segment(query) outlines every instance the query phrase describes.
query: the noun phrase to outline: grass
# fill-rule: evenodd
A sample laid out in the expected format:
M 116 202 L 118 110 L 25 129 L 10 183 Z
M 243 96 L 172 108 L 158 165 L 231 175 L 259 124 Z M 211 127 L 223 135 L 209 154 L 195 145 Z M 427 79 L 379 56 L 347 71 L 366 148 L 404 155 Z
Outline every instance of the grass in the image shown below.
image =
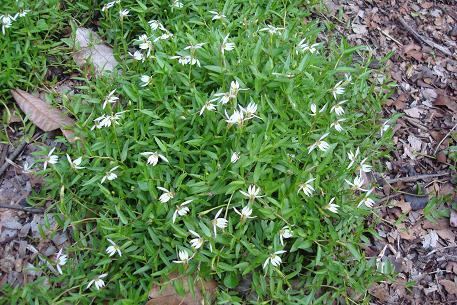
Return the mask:
M 72 36 L 79 24 L 97 25 L 97 32 L 113 47 L 122 72 L 94 79 L 91 71 L 81 69 L 76 93 L 61 103 L 77 120 L 76 132 L 82 140 L 68 145 L 66 151 L 54 150 L 60 161 L 41 172 L 47 179 L 46 188 L 31 198 L 37 206 L 53 201 L 51 212 L 57 217 L 60 229 L 71 231 L 73 244 L 62 251 L 69 257 L 60 274 L 38 264 L 45 276 L 24 288 L 5 287 L 0 303 L 33 304 L 140 304 L 146 301 L 151 285 L 174 272 L 189 275 L 191 286 L 204 278 L 218 281 L 217 304 L 323 304 L 368 302 L 367 287 L 382 275 L 375 272 L 375 261 L 364 257 L 361 247 L 374 234 L 363 221 L 370 214 L 368 185 L 354 189 L 347 183 L 362 174 L 361 164 L 380 167 L 379 159 L 386 154 L 382 149 L 391 135 L 389 130 L 381 135 L 381 103 L 386 98 L 387 86 L 373 83 L 368 63 L 353 63 L 352 54 L 364 50 L 343 42 L 317 40 L 322 29 L 317 22 L 307 21 L 311 4 L 298 1 L 188 1 L 180 9 L 164 1 L 141 2 L 125 0 L 101 13 L 102 6 L 85 0 L 72 4 L 55 1 L 38 1 L 27 16 L 13 24 L 1 41 L 4 54 L 0 59 L 2 67 L 14 67 L 3 80 L 7 88 L 0 93 L 5 104 L 10 98 L 7 90 L 16 87 L 31 90 L 41 87 L 52 87 L 58 79 L 45 80 L 50 56 L 69 73 L 77 68 L 71 63 L 71 40 L 63 38 L 70 27 L 64 25 L 70 16 Z M 145 34 L 151 41 L 169 32 L 173 37 L 157 40 L 143 63 L 128 55 L 141 47 L 139 36 Z M 252 279 L 250 297 L 242 299 L 235 289 L 246 278 Z M 200 63 L 182 65 L 172 56 L 189 56 Z M 90 281 L 103 274 L 104 288 L 87 287 Z M 227 103 L 208 102 L 224 92 L 232 93 Z M 149 164 L 147 151 L 161 154 L 156 165 Z M 221 52 L 221 45 L 228 34 L 227 42 L 234 43 L 235 49 Z M 104 100 L 113 91 L 118 100 L 103 107 Z M 116 112 L 119 116 L 108 126 L 99 123 Z M 81 157 L 80 169 L 70 166 L 66 154 L 73 160 Z M 260 191 L 249 198 L 242 193 L 253 186 Z M 160 21 L 164 29 L 152 30 L 149 20 Z M 348 153 L 360 151 L 351 167 Z M 105 250 L 112 245 L 108 239 L 115 244 L 113 257 Z M 118 12 L 128 8 L 129 15 L 121 19 Z M 187 46 L 203 43 L 201 48 L 183 50 Z M 226 18 L 212 20 L 215 10 Z M 144 86 L 143 75 L 150 76 L 150 82 Z M 312 50 L 298 46 L 304 40 Z M 48 97 L 55 102 L 56 94 L 50 91 Z M 23 129 L 34 130 L 26 120 Z M 245 207 L 246 217 L 237 214 Z M 46 155 L 51 148 L 44 148 L 41 154 Z

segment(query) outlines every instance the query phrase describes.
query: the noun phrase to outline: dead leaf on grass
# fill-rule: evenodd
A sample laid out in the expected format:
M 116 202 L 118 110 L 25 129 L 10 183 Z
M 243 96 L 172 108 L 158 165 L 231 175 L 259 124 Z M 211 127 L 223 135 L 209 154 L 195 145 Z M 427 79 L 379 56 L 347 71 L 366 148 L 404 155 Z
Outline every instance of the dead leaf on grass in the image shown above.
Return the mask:
M 439 284 L 441 284 L 445 289 L 448 293 L 453 294 L 457 294 L 457 283 L 456 283 L 453 281 L 445 279 L 441 279 L 440 281 L 439 279 Z
M 216 290 L 217 284 L 214 280 L 206 281 L 200 279 L 195 282 L 195 278 L 184 276 L 180 276 L 177 274 L 171 274 L 168 281 L 162 284 L 157 284 L 153 286 L 149 294 L 150 299 L 145 305 L 209 305 L 214 296 Z M 183 295 L 178 294 L 174 285 L 180 285 L 184 291 Z M 192 292 L 188 281 L 194 282 L 195 291 Z
M 96 33 L 89 29 L 85 28 L 78 28 L 76 31 L 76 45 L 79 50 L 72 55 L 74 60 L 81 68 L 88 62 L 92 63 L 96 74 L 100 76 L 104 72 L 112 72 L 118 64 L 117 60 L 114 57 L 112 48 L 103 43 L 102 39 Z
M 74 125 L 75 121 L 66 115 L 61 111 L 57 109 L 40 99 L 20 89 L 11 90 L 12 95 L 19 106 L 31 121 L 38 127 L 44 131 L 50 131 L 60 129 L 66 138 L 72 143 L 75 139 L 71 130 L 65 129 Z
M 430 232 L 422 237 L 422 244 L 423 248 L 427 249 L 432 248 L 436 248 L 438 243 L 438 239 L 439 239 L 437 232 L 434 230 L 430 230 Z

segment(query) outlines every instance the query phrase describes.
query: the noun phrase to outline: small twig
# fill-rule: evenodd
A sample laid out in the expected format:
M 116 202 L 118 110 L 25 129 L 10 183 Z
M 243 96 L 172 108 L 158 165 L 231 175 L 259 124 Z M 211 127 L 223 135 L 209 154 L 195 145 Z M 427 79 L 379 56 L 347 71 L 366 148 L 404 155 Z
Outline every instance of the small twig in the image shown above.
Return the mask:
M 440 146 L 449 135 L 456 129 L 457 125 L 456 123 L 453 128 L 443 137 L 436 147 L 434 151 L 434 154 L 435 156 Z
M 379 31 L 384 35 L 396 43 L 400 46 L 403 46 L 403 44 L 393 37 L 387 32 L 378 28 Z
M 401 195 L 403 194 L 400 193 L 396 193 L 382 198 L 377 202 L 378 204 L 383 202 L 388 201 Z
M 12 161 L 17 158 L 17 157 L 22 151 L 28 143 L 25 141 L 24 141 L 14 150 L 8 158 L 8 159 Z M 9 162 L 5 162 L 0 168 L 0 176 L 4 175 L 3 174 L 9 166 L 10 164 Z
M 402 17 L 397 18 L 401 25 L 410 33 L 411 33 L 414 38 L 418 41 L 426 44 L 433 48 L 434 48 L 440 51 L 446 55 L 451 56 L 453 55 L 449 49 L 436 43 L 430 39 L 427 38 L 421 35 L 410 26 Z
M 10 205 L 6 205 L 0 204 L 0 210 L 1 208 L 5 209 L 9 209 L 25 211 L 33 214 L 37 214 L 44 213 L 44 209 L 38 208 L 31 208 L 14 205 L 15 206 Z
M 433 250 L 426 255 L 426 257 L 431 255 L 439 251 L 446 250 L 444 249 L 449 249 L 457 247 L 457 245 L 450 245 L 452 246 L 448 246 L 441 248 Z
M 419 175 L 407 177 L 402 177 L 391 179 L 385 179 L 385 182 L 389 184 L 392 184 L 398 182 L 413 182 L 419 180 L 424 180 L 432 178 L 442 177 L 443 176 L 447 176 L 451 174 L 449 173 L 438 173 L 434 174 L 429 174 Z

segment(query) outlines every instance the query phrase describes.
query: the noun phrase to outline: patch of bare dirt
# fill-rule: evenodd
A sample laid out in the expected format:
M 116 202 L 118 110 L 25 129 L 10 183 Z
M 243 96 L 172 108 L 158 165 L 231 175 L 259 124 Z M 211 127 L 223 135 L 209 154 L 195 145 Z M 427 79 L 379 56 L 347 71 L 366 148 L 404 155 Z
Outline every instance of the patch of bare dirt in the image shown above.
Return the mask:
M 328 0 L 327 5 L 329 13 L 321 17 L 336 23 L 337 31 L 354 45 L 368 45 L 379 62 L 385 56 L 390 55 L 386 69 L 397 84 L 396 91 L 384 107 L 385 119 L 401 113 L 394 127 L 394 142 L 396 147 L 390 161 L 386 161 L 387 172 L 377 177 L 380 187 L 381 203 L 376 211 L 377 231 L 381 238 L 374 241 L 366 250 L 367 256 L 377 257 L 378 267 L 393 266 L 398 273 L 396 283 L 381 283 L 372 287 L 370 293 L 379 304 L 444 304 L 457 303 L 457 213 L 452 209 L 457 207 L 455 161 L 451 156 L 453 149 L 455 155 L 457 119 L 457 1 L 397 0 Z M 438 195 L 441 204 L 433 206 Z

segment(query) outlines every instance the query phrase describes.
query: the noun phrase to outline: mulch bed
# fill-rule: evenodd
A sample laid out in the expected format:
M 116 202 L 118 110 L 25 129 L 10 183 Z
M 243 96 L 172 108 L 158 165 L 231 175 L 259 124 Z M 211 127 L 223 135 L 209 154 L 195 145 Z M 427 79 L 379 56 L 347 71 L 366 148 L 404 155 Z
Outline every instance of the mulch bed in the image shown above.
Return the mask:
M 367 1 L 331 0 L 326 2 L 330 13 L 320 16 L 336 24 L 338 32 L 354 45 L 368 45 L 379 62 L 386 55 L 391 54 L 386 69 L 398 86 L 384 108 L 385 119 L 401 114 L 394 127 L 395 148 L 390 160 L 386 162 L 386 173 L 377 177 L 380 187 L 378 195 L 383 198 L 373 217 L 380 239 L 373 240 L 366 248 L 366 256 L 377 258 L 379 267 L 385 267 L 388 261 L 399 274 L 394 284 L 380 283 L 369 289 L 378 304 L 446 304 L 457 303 L 457 215 L 452 208 L 457 208 L 455 161 L 449 158 L 450 147 L 455 144 L 457 117 L 457 5 L 456 1 L 396 0 L 375 0 Z

